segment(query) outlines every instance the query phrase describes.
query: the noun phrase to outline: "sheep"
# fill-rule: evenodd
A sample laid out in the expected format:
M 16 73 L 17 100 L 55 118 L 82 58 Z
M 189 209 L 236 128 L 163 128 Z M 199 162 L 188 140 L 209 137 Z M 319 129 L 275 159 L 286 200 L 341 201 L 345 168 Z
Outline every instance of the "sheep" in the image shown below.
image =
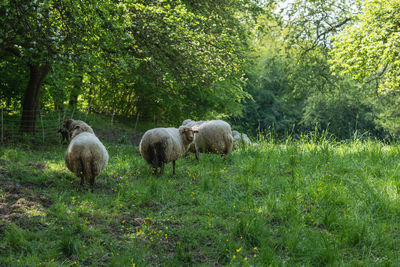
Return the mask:
M 92 189 L 94 184 L 94 180 L 107 165 L 109 157 L 107 150 L 93 132 L 92 128 L 83 122 L 84 123 L 77 123 L 71 130 L 71 141 L 67 149 L 65 156 L 65 160 L 67 168 L 76 175 L 81 178 L 80 185 L 81 187 L 84 183 L 84 179 L 88 180 Z
M 205 122 L 206 121 L 196 121 L 189 119 L 187 119 L 182 122 L 182 126 L 192 127 L 201 125 L 201 124 Z
M 181 126 L 178 128 L 156 128 L 146 131 L 141 140 L 139 146 L 140 153 L 147 163 L 153 167 L 153 174 L 157 174 L 158 168 L 160 168 L 160 174 L 163 174 L 164 170 L 164 165 L 172 161 L 173 165 L 173 174 L 175 174 L 175 161 L 185 153 L 188 147 L 194 141 L 194 132 L 191 127 Z
M 243 133 L 239 133 L 238 131 L 234 130 L 232 132 L 233 141 L 233 145 L 234 149 L 236 149 L 242 145 L 251 145 L 251 142 L 247 135 Z
M 195 153 L 196 159 L 199 159 L 199 152 L 207 153 L 224 154 L 224 158 L 231 153 L 233 146 L 233 139 L 232 135 L 231 126 L 227 122 L 220 120 L 211 120 L 209 121 L 203 121 L 198 125 L 192 126 L 197 132 L 194 139 L 195 149 Z
M 232 136 L 235 137 L 240 136 L 240 133 L 236 130 L 232 130 Z
M 242 139 L 242 142 L 246 144 L 247 145 L 251 145 L 252 143 L 250 139 L 247 135 L 248 134 L 242 133 L 241 135 Z
M 197 127 L 201 125 L 205 121 L 196 121 L 189 119 L 187 119 L 182 122 L 182 126 L 191 127 Z M 196 150 L 194 142 L 190 144 L 185 154 L 196 153 Z
M 72 130 L 77 125 L 79 125 L 81 129 L 85 129 L 83 130 L 92 134 L 94 134 L 93 130 L 88 124 L 83 121 L 79 120 L 68 119 L 63 122 L 64 129 L 65 127 L 69 132 L 71 138 Z

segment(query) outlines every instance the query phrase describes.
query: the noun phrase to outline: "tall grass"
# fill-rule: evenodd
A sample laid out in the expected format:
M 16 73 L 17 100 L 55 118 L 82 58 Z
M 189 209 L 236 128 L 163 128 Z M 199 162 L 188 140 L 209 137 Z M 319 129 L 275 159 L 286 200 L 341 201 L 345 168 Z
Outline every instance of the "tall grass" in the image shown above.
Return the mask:
M 400 150 L 398 146 L 385 144 L 375 140 L 358 138 L 345 142 L 337 141 L 326 133 L 316 132 L 279 141 L 272 134 L 261 136 L 255 144 L 235 151 L 225 160 L 216 155 L 202 154 L 198 162 L 191 156 L 177 161 L 177 174 L 172 176 L 172 166 L 167 165 L 165 174 L 159 177 L 151 175 L 151 168 L 144 161 L 133 146 L 125 144 L 105 144 L 111 157 L 107 169 L 97 178 L 94 193 L 78 187 L 79 179 L 64 168 L 63 155 L 65 147 L 57 146 L 35 151 L 27 151 L 21 147 L 0 147 L 0 181 L 4 184 L 0 193 L 0 211 L 12 210 L 13 216 L 4 217 L 0 224 L 0 265 L 14 266 L 27 265 L 91 265 L 138 266 L 161 265 L 175 266 L 190 265 L 299 265 L 357 265 L 399 265 L 400 246 L 400 209 L 399 200 L 400 178 L 399 162 Z M 13 209 L 12 206 L 22 198 L 32 204 Z M 47 162 L 46 168 L 38 168 L 28 162 Z

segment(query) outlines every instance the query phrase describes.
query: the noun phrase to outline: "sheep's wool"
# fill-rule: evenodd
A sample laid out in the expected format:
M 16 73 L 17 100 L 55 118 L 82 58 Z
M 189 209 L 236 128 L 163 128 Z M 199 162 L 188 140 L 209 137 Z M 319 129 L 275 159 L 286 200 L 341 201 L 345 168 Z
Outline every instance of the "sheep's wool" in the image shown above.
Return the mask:
M 226 122 L 221 120 L 212 120 L 203 122 L 197 127 L 198 133 L 195 137 L 194 143 L 196 148 L 197 152 L 223 154 L 228 155 L 232 150 L 233 144 L 233 140 L 232 133 L 230 125 Z
M 179 129 L 170 127 L 172 128 L 157 128 L 149 130 L 144 134 L 140 143 L 139 146 L 140 153 L 147 162 L 154 167 L 159 167 L 162 162 L 166 163 L 177 160 L 179 158 L 185 153 L 186 146 L 183 142 L 182 137 L 179 132 Z
M 105 147 L 95 135 L 91 133 L 87 132 L 82 132 L 72 139 L 72 140 L 68 147 L 65 157 L 66 164 L 68 169 L 78 175 L 82 172 L 87 171 L 88 167 L 83 166 L 86 165 L 90 167 L 90 171 L 94 177 L 98 175 L 106 166 L 108 162 L 109 156 Z

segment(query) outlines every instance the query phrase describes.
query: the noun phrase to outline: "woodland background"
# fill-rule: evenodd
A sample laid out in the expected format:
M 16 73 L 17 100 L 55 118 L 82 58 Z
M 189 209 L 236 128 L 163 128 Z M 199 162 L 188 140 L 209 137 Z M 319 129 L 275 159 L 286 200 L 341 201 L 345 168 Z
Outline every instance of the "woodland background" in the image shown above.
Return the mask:
M 254 136 L 265 131 L 274 131 L 278 135 L 304 133 L 318 129 L 327 131 L 338 139 L 349 139 L 356 133 L 389 140 L 398 136 L 399 68 L 400 1 L 352 0 L 303 0 L 281 1 L 270 0 L 140 1 L 102 1 L 80 0 L 17 1 L 5 0 L 0 5 L 0 99 L 5 116 L 10 116 L 19 121 L 19 132 L 26 133 L 38 131 L 40 112 L 71 114 L 72 110 L 118 117 L 131 124 L 179 125 L 185 118 L 202 119 L 221 118 L 230 122 L 234 128 Z

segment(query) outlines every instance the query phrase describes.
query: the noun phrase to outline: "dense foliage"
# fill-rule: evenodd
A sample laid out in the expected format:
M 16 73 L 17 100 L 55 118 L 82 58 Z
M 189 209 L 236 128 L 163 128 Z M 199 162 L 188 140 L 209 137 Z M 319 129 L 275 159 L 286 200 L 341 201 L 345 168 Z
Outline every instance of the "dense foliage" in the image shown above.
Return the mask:
M 35 1 L 29 2 L 7 1 L 0 5 L 0 22 L 3 26 L 0 33 L 0 51 L 3 55 L 1 63 L 1 77 L 7 77 L 2 84 L 1 101 L 16 110 L 19 104 L 25 111 L 32 110 L 34 115 L 39 105 L 60 108 L 67 102 L 80 108 L 89 106 L 93 112 L 124 114 L 128 116 L 141 114 L 144 118 L 160 117 L 164 122 L 176 122 L 187 116 L 200 116 L 212 112 L 234 114 L 240 111 L 239 101 L 247 96 L 242 90 L 242 77 L 246 59 L 247 42 L 249 33 L 244 24 L 262 10 L 252 1 L 219 1 L 216 7 L 212 1 L 199 3 L 179 1 L 121 1 L 116 4 L 112 1 L 89 1 Z M 16 68 L 21 78 L 10 76 L 9 64 Z M 39 102 L 43 81 L 46 98 Z
M 376 109 L 379 110 L 379 117 L 378 124 L 394 134 L 399 134 L 398 123 L 400 119 L 398 111 L 398 103 L 399 99 L 398 95 L 400 78 L 399 73 L 400 62 L 399 51 L 399 45 L 400 14 L 399 16 L 400 5 L 400 1 L 387 1 L 365 0 L 363 4 L 362 12 L 355 18 L 355 23 L 345 28 L 341 33 L 336 36 L 332 52 L 333 56 L 332 63 L 337 73 L 343 74 L 347 74 L 364 84 L 374 86 L 379 96 L 375 99 L 376 103 Z
M 184 119 L 226 118 L 236 128 L 253 135 L 271 128 L 279 134 L 290 132 L 297 133 L 323 128 L 340 138 L 350 138 L 354 132 L 365 132 L 380 137 L 398 134 L 397 123 L 400 119 L 396 107 L 399 101 L 398 92 L 397 13 L 398 1 L 353 0 L 327 1 L 296 0 L 292 1 L 255 1 L 251 0 L 197 1 L 89 1 L 6 1 L 0 4 L 0 22 L 3 26 L 0 30 L 0 97 L 2 105 L 10 112 L 21 114 L 21 131 L 34 130 L 37 109 L 53 110 L 76 109 L 84 112 L 117 115 L 144 123 L 151 121 L 156 125 L 177 125 Z

